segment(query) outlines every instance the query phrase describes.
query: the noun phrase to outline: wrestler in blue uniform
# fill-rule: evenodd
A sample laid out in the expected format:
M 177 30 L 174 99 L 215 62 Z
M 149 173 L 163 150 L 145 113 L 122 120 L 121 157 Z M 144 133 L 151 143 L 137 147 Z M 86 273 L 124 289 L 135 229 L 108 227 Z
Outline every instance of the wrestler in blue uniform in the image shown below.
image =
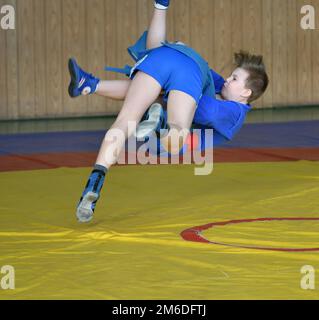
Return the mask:
M 131 56 L 136 62 L 135 67 L 126 66 L 122 69 L 106 67 L 106 70 L 124 73 L 128 76 L 133 77 L 136 71 L 140 70 L 151 75 L 161 84 L 165 92 L 164 101 L 167 100 L 167 96 L 170 90 L 179 90 L 189 94 L 194 98 L 197 103 L 197 107 L 193 122 L 193 129 L 210 129 L 214 129 L 213 139 L 205 140 L 204 130 L 201 133 L 201 150 L 223 145 L 234 138 L 243 125 L 247 114 L 251 109 L 250 105 L 243 104 L 238 102 L 216 99 L 216 95 L 221 93 L 225 80 L 217 73 L 213 70 L 209 68 L 207 63 L 192 49 L 184 45 L 176 43 L 172 44 L 165 42 L 162 47 L 150 50 L 146 50 L 146 46 L 147 32 L 145 32 L 134 46 L 129 47 L 128 51 Z M 167 76 L 167 69 L 171 70 L 172 64 L 176 70 L 180 68 L 180 72 L 176 72 L 177 76 L 171 77 Z M 162 122 L 162 128 L 165 128 L 165 122 Z M 163 119 L 167 119 L 167 115 L 164 115 Z
M 186 93 L 195 100 L 197 109 L 194 119 L 194 127 L 215 129 L 216 133 L 209 143 L 215 145 L 220 145 L 233 138 L 240 128 L 250 107 L 236 102 L 230 101 L 217 100 L 215 94 L 221 92 L 225 80 L 209 68 L 208 63 L 193 49 L 180 43 L 173 43 L 163 42 L 159 48 L 156 42 L 156 48 L 146 50 L 147 33 L 145 32 L 135 45 L 129 48 L 130 53 L 136 63 L 134 67 L 127 67 L 123 70 L 131 79 L 135 76 L 137 70 L 143 71 L 138 76 L 147 79 L 143 72 L 149 75 L 158 82 L 165 93 L 164 101 L 172 90 Z M 78 205 L 76 215 L 80 222 L 87 222 L 92 219 L 96 203 L 100 196 L 105 176 L 113 162 L 107 163 L 107 160 L 98 159 L 89 178 Z M 100 80 L 82 70 L 73 59 L 69 59 L 69 68 L 71 79 L 69 87 L 69 93 L 71 97 L 95 93 L 99 84 Z M 155 9 L 166 10 L 169 5 L 169 0 L 155 0 Z M 102 144 L 101 149 L 104 153 L 108 150 L 106 144 Z M 125 124 L 117 125 L 126 129 Z M 130 119 L 126 114 L 126 119 Z M 105 153 L 110 156 L 110 152 Z
M 200 138 L 202 138 L 201 145 L 201 150 L 212 147 L 221 146 L 232 140 L 242 127 L 245 121 L 248 112 L 251 111 L 251 107 L 252 106 L 233 101 L 221 100 L 204 95 L 203 95 L 197 107 L 193 121 L 193 128 L 205 129 L 214 128 L 214 136 L 213 141 L 205 141 L 203 130 Z M 225 81 L 222 77 L 212 70 L 211 71 L 214 81 L 216 94 L 220 94 Z

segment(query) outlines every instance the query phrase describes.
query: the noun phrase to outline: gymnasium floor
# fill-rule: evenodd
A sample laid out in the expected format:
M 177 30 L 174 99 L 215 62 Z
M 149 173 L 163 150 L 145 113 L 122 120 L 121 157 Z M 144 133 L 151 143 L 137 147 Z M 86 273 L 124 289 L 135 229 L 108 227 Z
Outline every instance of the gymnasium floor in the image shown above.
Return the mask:
M 2 125 L 0 137 L 0 212 L 1 219 L 0 238 L 0 265 L 14 265 L 16 276 L 15 290 L 0 290 L 0 299 L 257 299 L 319 299 L 319 290 L 304 290 L 299 286 L 302 276 L 300 269 L 305 265 L 312 265 L 315 269 L 319 269 L 319 122 L 312 111 L 312 120 L 289 117 L 285 121 L 268 123 L 265 119 L 251 119 L 232 143 L 214 151 L 214 172 L 208 176 L 194 176 L 194 165 L 131 165 L 114 167 L 109 174 L 92 223 L 84 225 L 78 224 L 75 218 L 75 208 L 90 171 L 109 119 L 90 121 L 86 123 L 61 125 L 60 121 L 33 124 L 29 127 L 20 124 L 13 130 L 11 125 Z M 279 119 L 275 111 L 270 117 Z

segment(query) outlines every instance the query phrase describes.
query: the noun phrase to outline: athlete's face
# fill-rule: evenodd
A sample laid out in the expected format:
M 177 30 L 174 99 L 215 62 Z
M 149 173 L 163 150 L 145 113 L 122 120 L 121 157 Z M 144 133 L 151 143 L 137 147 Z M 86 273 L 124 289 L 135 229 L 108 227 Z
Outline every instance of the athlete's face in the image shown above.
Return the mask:
M 243 103 L 247 103 L 247 101 L 251 94 L 251 89 L 247 89 L 246 86 L 246 81 L 249 77 L 249 73 L 244 69 L 240 68 L 236 68 L 232 73 L 230 77 L 228 78 L 227 79 L 222 89 L 221 95 L 223 99 L 228 100 L 235 101 Z

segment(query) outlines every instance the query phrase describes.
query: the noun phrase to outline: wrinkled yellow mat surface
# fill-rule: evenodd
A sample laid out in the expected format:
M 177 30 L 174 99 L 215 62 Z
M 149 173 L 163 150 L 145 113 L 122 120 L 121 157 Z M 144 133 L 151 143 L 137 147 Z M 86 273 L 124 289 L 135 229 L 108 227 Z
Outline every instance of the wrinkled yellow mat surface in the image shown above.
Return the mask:
M 217 299 L 319 299 L 319 276 L 316 290 L 303 290 L 300 285 L 302 265 L 311 265 L 319 270 L 319 251 L 302 251 L 308 249 L 319 247 L 319 220 L 276 220 L 254 221 L 216 226 L 203 231 L 201 236 L 212 243 L 203 243 L 184 240 L 181 235 L 184 230 L 199 226 L 231 220 L 244 220 L 266 218 L 319 218 L 319 162 L 297 162 L 257 163 L 221 163 L 215 165 L 213 173 L 208 176 L 195 176 L 193 165 L 132 166 L 114 167 L 108 175 L 100 201 L 97 205 L 94 221 L 85 225 L 78 223 L 75 218 L 75 207 L 90 172 L 90 168 L 46 170 L 0 173 L 0 224 L 0 266 L 11 265 L 15 268 L 15 290 L 0 290 L 0 299 Z M 278 251 L 257 249 L 265 247 L 270 249 L 295 248 L 301 251 Z

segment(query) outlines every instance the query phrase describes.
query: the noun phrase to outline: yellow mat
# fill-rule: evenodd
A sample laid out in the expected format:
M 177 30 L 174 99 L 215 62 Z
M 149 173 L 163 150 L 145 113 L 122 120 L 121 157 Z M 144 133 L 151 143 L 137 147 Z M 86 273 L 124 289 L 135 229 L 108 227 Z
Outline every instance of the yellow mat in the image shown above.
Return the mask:
M 237 248 L 236 245 L 262 246 L 273 248 L 306 248 L 319 247 L 319 221 L 264 221 L 227 225 L 204 230 L 202 236 L 209 240 L 227 244 L 227 246 L 185 241 L 180 234 L 183 230 L 196 226 L 235 219 L 252 219 L 270 217 L 310 217 L 319 218 L 319 162 L 302 162 L 267 163 L 216 164 L 211 176 L 194 176 L 194 166 L 129 166 L 113 168 L 109 174 L 92 223 L 85 225 L 77 224 L 75 217 L 75 207 L 91 168 L 45 170 L 22 172 L 0 173 L 0 266 L 11 265 L 15 268 L 15 290 L 0 290 L 0 299 L 246 299 L 319 299 L 319 279 L 315 290 L 303 290 L 300 286 L 302 265 L 311 265 L 319 270 L 319 252 L 292 252 Z

